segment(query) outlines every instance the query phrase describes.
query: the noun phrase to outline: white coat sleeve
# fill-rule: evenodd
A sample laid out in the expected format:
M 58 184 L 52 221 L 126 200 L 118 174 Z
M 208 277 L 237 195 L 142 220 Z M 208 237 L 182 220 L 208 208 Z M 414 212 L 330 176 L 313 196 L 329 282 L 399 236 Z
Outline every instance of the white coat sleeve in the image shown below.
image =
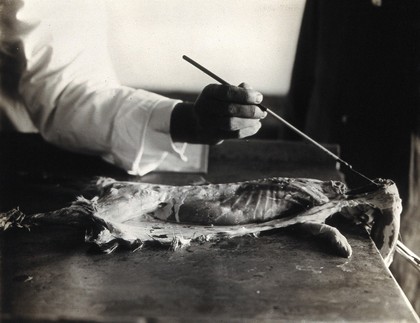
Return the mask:
M 37 1 L 27 0 L 17 14 L 18 21 L 30 27 L 20 38 L 26 61 L 26 67 L 21 78 L 19 90 L 33 122 L 45 139 L 54 144 L 73 151 L 98 155 L 110 162 L 134 174 L 142 175 L 156 169 L 165 162 L 165 157 L 171 154 L 182 160 L 184 145 L 177 146 L 172 142 L 169 132 L 169 125 L 172 109 L 178 102 L 153 93 L 121 86 L 118 81 L 113 70 L 107 47 L 105 9 L 98 6 L 99 1 L 85 0 L 58 1 L 54 0 L 43 0 Z

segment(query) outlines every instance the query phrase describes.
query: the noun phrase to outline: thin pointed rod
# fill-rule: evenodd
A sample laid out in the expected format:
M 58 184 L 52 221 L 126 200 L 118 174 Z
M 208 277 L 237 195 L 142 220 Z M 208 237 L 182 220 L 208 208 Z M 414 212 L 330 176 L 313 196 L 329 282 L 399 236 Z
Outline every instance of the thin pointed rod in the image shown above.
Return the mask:
M 355 170 L 350 164 L 343 160 L 339 157 L 307 135 L 294 126 L 267 107 L 261 104 L 256 105 L 262 110 L 266 112 L 281 122 L 286 126 L 305 139 L 320 149 L 331 157 L 335 160 L 366 180 L 377 185 L 374 181 L 361 173 Z M 231 85 L 229 83 L 212 72 L 192 59 L 185 55 L 184 54 L 182 58 L 200 70 L 220 83 L 226 85 Z

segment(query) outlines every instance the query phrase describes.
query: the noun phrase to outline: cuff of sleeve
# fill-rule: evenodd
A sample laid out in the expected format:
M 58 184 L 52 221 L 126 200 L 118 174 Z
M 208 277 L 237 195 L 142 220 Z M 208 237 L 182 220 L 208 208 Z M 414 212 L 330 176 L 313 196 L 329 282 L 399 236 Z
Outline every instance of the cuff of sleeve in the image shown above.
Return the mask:
M 171 115 L 174 107 L 182 101 L 170 99 L 150 92 L 139 90 L 134 90 L 122 86 L 119 90 L 119 101 L 114 104 L 120 107 L 118 112 L 115 117 L 110 138 L 110 152 L 101 156 L 106 160 L 128 171 L 128 173 L 141 176 L 156 169 L 161 165 L 165 164 L 165 160 L 177 160 L 185 163 L 186 159 L 185 154 L 187 144 L 175 144 L 172 140 L 170 132 L 170 127 Z
M 176 105 L 182 101 L 171 100 L 170 106 L 168 106 L 168 102 L 162 102 L 157 105 L 153 110 L 150 117 L 149 126 L 149 133 L 151 138 L 153 138 L 152 142 L 154 142 L 153 146 L 158 149 L 165 151 L 172 151 L 176 152 L 183 161 L 187 161 L 187 157 L 185 155 L 186 143 L 173 143 L 170 133 L 170 125 L 171 115 L 173 110 Z
M 142 143 L 142 149 L 140 149 L 136 159 L 133 164 L 132 170 L 128 173 L 141 176 L 158 168 L 164 161 L 168 155 L 175 155 L 186 163 L 187 159 L 185 152 L 187 145 L 186 143 L 173 143 L 170 133 L 170 125 L 171 115 L 174 107 L 182 101 L 169 99 L 160 101 L 154 106 L 149 118 L 146 131 Z

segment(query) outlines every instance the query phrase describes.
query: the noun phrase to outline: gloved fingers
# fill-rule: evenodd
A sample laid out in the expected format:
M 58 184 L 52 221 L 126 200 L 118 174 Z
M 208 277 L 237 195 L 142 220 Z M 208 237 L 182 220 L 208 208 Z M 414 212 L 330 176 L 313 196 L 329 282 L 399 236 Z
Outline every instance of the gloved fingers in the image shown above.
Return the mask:
M 212 140 L 219 139 L 217 140 L 232 139 L 239 139 L 251 136 L 257 133 L 258 131 L 261 127 L 261 122 L 260 124 L 259 122 L 254 125 L 236 130 L 230 131 L 226 130 L 212 131 L 208 131 L 208 137 L 214 139 Z
M 225 85 L 211 84 L 206 86 L 203 90 L 201 95 L 206 98 L 209 98 L 220 101 L 233 102 L 243 104 L 257 104 L 261 103 L 263 99 L 263 95 L 259 92 L 254 90 L 248 85 L 246 85 L 250 88 L 241 87 L 230 85 Z
M 266 112 L 261 110 L 258 106 L 254 105 L 243 105 L 234 103 L 230 103 L 225 106 L 225 107 L 221 104 L 217 110 L 216 111 L 220 114 L 218 115 L 244 118 L 257 119 L 261 119 L 266 118 L 267 114 Z
M 337 228 L 330 226 L 326 224 L 314 223 L 306 222 L 308 223 L 300 223 L 296 225 L 304 232 L 321 240 L 331 247 L 333 251 L 341 256 L 348 258 L 352 255 L 352 249 L 346 238 L 343 236 Z
M 243 82 L 239 84 L 239 88 L 240 87 L 247 89 L 253 89 L 253 87 L 249 84 L 245 82 Z
M 259 122 L 253 126 L 240 129 L 237 134 L 239 139 L 248 137 L 253 135 L 257 133 L 261 127 L 261 123 Z
M 225 123 L 222 127 L 223 130 L 233 131 L 238 130 L 240 130 L 248 128 L 258 128 L 258 130 L 261 126 L 260 120 L 256 119 L 236 118 L 227 118 L 229 119 L 225 119 Z
M 205 129 L 209 129 L 211 132 L 211 129 L 227 131 L 235 131 L 250 127 L 259 127 L 260 122 L 259 119 L 251 119 L 241 118 L 231 117 L 233 118 L 225 117 L 218 117 L 216 118 L 210 118 L 201 121 L 201 126 Z
M 251 105 L 234 103 L 230 102 L 218 101 L 200 98 L 199 105 L 197 106 L 198 112 L 201 117 L 212 117 L 214 116 L 219 117 L 223 116 L 232 117 L 248 118 L 255 119 L 261 119 L 266 117 L 267 113 L 263 111 L 255 105 Z
M 195 103 L 192 110 L 193 114 L 193 123 L 195 126 L 195 141 L 202 143 L 215 143 L 225 139 L 233 139 L 244 138 L 255 134 L 261 127 L 260 119 L 264 118 L 268 114 L 257 106 L 262 100 L 262 95 L 257 91 L 253 90 L 249 84 L 243 83 L 239 86 L 211 84 L 205 87 Z

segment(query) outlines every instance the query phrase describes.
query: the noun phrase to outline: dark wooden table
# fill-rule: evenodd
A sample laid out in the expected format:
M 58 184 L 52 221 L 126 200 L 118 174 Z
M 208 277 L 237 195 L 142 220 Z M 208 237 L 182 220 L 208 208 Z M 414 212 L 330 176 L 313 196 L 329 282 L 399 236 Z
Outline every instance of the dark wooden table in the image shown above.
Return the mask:
M 0 291 L 1 319 L 5 321 L 103 321 L 107 322 L 170 321 L 188 322 L 205 321 L 362 321 L 371 322 L 397 321 L 416 322 L 418 319 L 366 234 L 355 230 L 344 232 L 353 248 L 353 256 L 349 259 L 339 258 L 325 251 L 323 246 L 310 239 L 296 236 L 289 229 L 257 238 L 245 237 L 193 246 L 177 252 L 159 248 L 150 248 L 133 252 L 121 251 L 108 255 L 94 253 L 84 242 L 84 232 L 62 227 L 47 227 L 30 231 L 14 231 L 1 233 L 1 287 Z M 44 143 L 37 135 L 0 135 L 0 212 L 19 206 L 23 212 L 30 213 L 51 210 L 64 206 L 83 192 L 86 184 L 96 176 L 110 176 L 115 178 L 160 183 L 185 184 L 200 181 L 204 178 L 213 182 L 225 182 L 271 176 L 309 177 L 323 179 L 342 179 L 334 164 L 311 147 L 303 144 L 284 142 L 256 141 L 227 142 L 210 150 L 208 174 L 152 173 L 140 179 L 129 176 L 117 169 L 94 158 L 67 153 Z

